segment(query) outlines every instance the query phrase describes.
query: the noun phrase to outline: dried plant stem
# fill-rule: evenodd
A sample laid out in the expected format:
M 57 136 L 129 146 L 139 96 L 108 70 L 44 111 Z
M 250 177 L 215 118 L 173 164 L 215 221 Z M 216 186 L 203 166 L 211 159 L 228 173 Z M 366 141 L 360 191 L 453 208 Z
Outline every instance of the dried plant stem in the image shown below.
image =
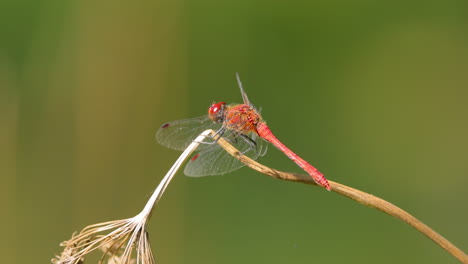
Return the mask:
M 364 192 L 333 181 L 329 181 L 332 191 L 349 198 L 369 207 L 374 208 L 401 220 L 412 226 L 432 240 L 460 261 L 461 263 L 468 264 L 468 258 L 466 254 L 442 236 L 413 216 L 405 211 L 389 202 L 370 194 Z M 261 173 L 274 178 L 290 181 L 303 183 L 318 186 L 314 180 L 309 175 L 294 174 L 275 170 L 259 163 L 242 154 L 235 148 L 222 138 L 219 137 L 218 144 L 233 156 L 238 159 L 249 167 Z
M 153 254 L 150 246 L 147 229 L 147 223 L 151 215 L 152 210 L 162 196 L 168 185 L 182 164 L 190 155 L 207 137 L 215 132 L 212 130 L 206 130 L 199 135 L 194 141 L 189 144 L 164 177 L 157 187 L 141 212 L 134 217 L 120 220 L 111 221 L 95 224 L 85 227 L 82 231 L 77 234 L 73 234 L 71 239 L 60 244 L 65 247 L 61 254 L 52 259 L 52 263 L 57 264 L 83 264 L 86 255 L 98 249 L 102 250 L 104 253 L 98 263 L 108 263 L 131 264 L 151 264 L 155 263 Z

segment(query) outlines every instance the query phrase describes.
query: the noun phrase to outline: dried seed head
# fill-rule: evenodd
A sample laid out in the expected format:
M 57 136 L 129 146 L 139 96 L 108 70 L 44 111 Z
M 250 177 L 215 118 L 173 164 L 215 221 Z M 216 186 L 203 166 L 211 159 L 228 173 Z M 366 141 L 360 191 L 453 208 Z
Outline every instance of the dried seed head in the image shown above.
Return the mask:
M 139 214 L 132 218 L 101 223 L 96 224 L 85 227 L 82 231 L 77 234 L 73 234 L 70 240 L 60 244 L 65 247 L 61 255 L 51 260 L 53 264 L 83 264 L 85 255 L 95 250 L 99 249 L 104 252 L 99 264 L 107 263 L 132 264 L 136 263 L 141 264 L 154 264 L 154 257 L 152 253 L 146 229 L 146 225 L 154 206 L 159 200 L 167 187 L 169 183 L 182 164 L 206 137 L 214 133 L 212 130 L 206 130 L 191 143 L 176 161 L 157 187 L 143 209 Z
M 133 218 L 96 224 L 86 227 L 82 231 L 76 235 L 74 234 L 70 240 L 60 243 L 65 247 L 61 255 L 51 261 L 55 264 L 83 264 L 85 255 L 97 249 L 103 250 L 103 254 L 99 263 L 108 263 L 131 264 L 136 262 L 144 264 L 154 264 L 154 258 L 150 246 L 146 230 L 146 218 L 139 215 Z M 107 230 L 108 234 L 102 234 Z

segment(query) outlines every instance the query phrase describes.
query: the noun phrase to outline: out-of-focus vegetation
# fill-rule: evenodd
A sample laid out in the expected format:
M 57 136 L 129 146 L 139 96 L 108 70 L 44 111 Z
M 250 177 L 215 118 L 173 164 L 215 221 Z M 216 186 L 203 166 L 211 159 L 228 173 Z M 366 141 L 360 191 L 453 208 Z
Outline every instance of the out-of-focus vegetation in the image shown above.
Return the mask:
M 406 209 L 463 249 L 468 249 L 467 175 L 468 171 L 468 5 L 465 0 L 376 2 L 370 1 L 203 1 L 6 1 L 0 4 L 0 204 L 3 220 L 2 263 L 45 263 L 62 249 L 57 244 L 69 238 L 72 232 L 90 224 L 134 216 L 180 153 L 158 146 L 153 135 L 162 122 L 202 115 L 213 101 L 241 102 L 233 73 L 239 72 L 250 98 L 262 111 L 270 127 L 282 141 L 322 171 L 329 178 L 380 196 Z M 416 231 L 390 217 L 318 188 L 274 180 L 245 168 L 229 175 L 196 179 L 178 175 L 154 212 L 149 226 L 153 250 L 159 263 L 458 263 L 455 259 Z M 272 147 L 261 161 L 278 169 L 301 172 L 292 162 Z

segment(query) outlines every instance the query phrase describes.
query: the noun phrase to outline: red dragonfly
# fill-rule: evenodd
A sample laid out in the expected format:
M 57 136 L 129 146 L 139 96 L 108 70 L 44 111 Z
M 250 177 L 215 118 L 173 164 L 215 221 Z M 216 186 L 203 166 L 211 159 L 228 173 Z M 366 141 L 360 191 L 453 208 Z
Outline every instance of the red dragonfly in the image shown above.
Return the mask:
M 164 124 L 157 132 L 156 138 L 159 143 L 166 147 L 182 151 L 200 134 L 207 129 L 211 129 L 234 145 L 241 153 L 255 160 L 260 157 L 265 155 L 267 148 L 265 141 L 269 142 L 280 150 L 306 172 L 320 185 L 330 191 L 329 183 L 322 173 L 288 148 L 276 138 L 259 113 L 251 103 L 243 89 L 238 73 L 236 76 L 243 100 L 244 104 L 238 104 L 228 105 L 224 102 L 213 103 L 208 109 L 208 115 L 195 118 L 175 121 Z M 238 169 L 244 165 L 221 148 L 215 141 L 210 142 L 205 142 L 199 146 L 197 154 L 190 159 L 183 172 L 187 175 L 195 177 L 224 174 Z

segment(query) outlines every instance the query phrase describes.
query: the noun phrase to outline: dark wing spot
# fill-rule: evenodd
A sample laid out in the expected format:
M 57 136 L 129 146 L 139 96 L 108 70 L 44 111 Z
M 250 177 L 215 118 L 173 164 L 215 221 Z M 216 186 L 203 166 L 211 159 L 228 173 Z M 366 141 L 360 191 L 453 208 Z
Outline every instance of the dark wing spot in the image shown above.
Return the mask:
M 162 126 L 160 127 L 162 128 L 166 128 L 170 126 L 170 123 L 167 123 Z
M 199 156 L 199 154 L 194 155 L 191 159 L 191 161 L 195 161 Z

